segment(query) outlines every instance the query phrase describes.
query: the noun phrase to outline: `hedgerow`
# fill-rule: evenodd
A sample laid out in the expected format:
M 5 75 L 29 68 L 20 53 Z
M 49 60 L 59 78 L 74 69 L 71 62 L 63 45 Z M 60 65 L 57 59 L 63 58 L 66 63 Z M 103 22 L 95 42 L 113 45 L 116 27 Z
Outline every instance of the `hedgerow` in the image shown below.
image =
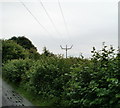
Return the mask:
M 66 83 L 66 87 L 64 88 L 63 97 L 63 103 L 65 106 L 80 107 L 88 107 L 111 108 L 116 108 L 120 107 L 120 92 L 119 94 L 120 86 L 120 81 L 118 77 L 119 73 L 119 69 L 118 62 L 119 62 L 115 55 L 113 47 L 110 47 L 110 49 L 106 49 L 106 46 L 104 46 L 103 49 L 97 52 L 96 52 L 94 47 L 92 52 L 93 56 L 89 65 L 80 65 L 79 67 L 75 68 L 73 68 L 69 75 L 71 77 L 69 81 Z
M 31 92 L 37 96 L 42 97 L 44 100 L 45 98 L 56 99 L 53 103 L 54 106 L 78 107 L 86 108 L 87 107 L 91 108 L 95 107 L 102 108 L 116 108 L 120 107 L 120 76 L 119 72 L 120 72 L 119 62 L 120 58 L 119 53 L 117 55 L 114 51 L 116 50 L 112 47 L 108 48 L 104 45 L 102 49 L 98 51 L 97 52 L 95 48 L 93 48 L 92 55 L 91 59 L 77 58 L 75 58 L 71 57 L 66 59 L 62 57 L 53 56 L 49 57 L 45 56 L 42 57 L 38 60 L 32 60 L 28 59 L 22 60 L 12 60 L 5 64 L 3 68 L 3 74 L 5 78 L 14 83 L 18 83 L 18 81 L 20 85 L 24 85 L 24 87 L 26 90 Z
M 21 59 L 17 60 L 18 59 L 9 61 L 4 65 L 2 71 L 3 69 L 3 73 L 2 74 L 4 79 L 9 80 L 7 81 L 13 82 L 13 83 L 18 85 L 22 82 L 26 82 L 27 80 L 26 73 L 30 68 L 33 64 L 33 60 L 27 59 Z

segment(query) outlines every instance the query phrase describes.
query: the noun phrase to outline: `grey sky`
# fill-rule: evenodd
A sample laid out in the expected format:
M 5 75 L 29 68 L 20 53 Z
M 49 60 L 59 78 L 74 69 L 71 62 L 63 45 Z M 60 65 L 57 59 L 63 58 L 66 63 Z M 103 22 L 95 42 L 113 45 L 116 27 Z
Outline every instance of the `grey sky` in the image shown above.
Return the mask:
M 69 56 L 79 56 L 80 52 L 81 54 L 82 52 L 85 57 L 89 57 L 93 46 L 95 46 L 99 50 L 102 46 L 102 42 L 106 42 L 107 45 L 112 45 L 116 47 L 114 48 L 117 48 L 118 42 L 118 4 L 117 0 L 88 0 L 83 0 L 70 0 L 60 0 L 64 16 L 67 24 L 69 35 L 67 35 L 67 34 L 62 16 L 60 10 L 57 0 L 42 0 L 45 7 L 53 21 L 57 29 L 60 33 L 60 34 L 57 33 L 54 28 L 48 17 L 42 7 L 39 3 L 38 0 L 30 0 L 26 2 L 23 1 L 27 1 L 26 0 L 22 0 L 24 3 L 30 10 L 39 21 L 49 32 L 48 34 L 35 20 L 25 8 L 18 0 L 11 0 L 11 2 L 8 2 L 8 0 L 4 0 L 4 2 L 1 2 L 0 7 L 1 12 L 2 10 L 2 14 L 0 14 L 1 24 L 0 25 L 2 25 L 1 38 L 3 38 L 7 39 L 13 36 L 23 36 L 23 35 L 29 38 L 38 49 L 38 50 L 41 54 L 42 50 L 42 49 L 45 45 L 51 52 L 58 54 L 65 54 L 65 51 L 64 51 L 60 49 L 60 44 L 64 47 L 67 43 L 69 47 L 70 46 L 73 45 L 73 47 L 68 53 Z

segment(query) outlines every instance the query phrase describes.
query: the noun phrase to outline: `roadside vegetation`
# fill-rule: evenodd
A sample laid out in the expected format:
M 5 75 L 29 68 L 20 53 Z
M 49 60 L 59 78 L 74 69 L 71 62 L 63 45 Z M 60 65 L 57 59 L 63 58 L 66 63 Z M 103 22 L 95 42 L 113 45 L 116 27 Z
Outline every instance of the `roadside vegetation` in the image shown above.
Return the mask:
M 42 55 L 37 52 L 37 48 L 33 45 L 31 41 L 25 37 L 13 37 L 8 40 L 2 40 L 3 64 L 2 71 L 3 69 L 3 78 L 12 84 L 14 88 L 29 100 L 35 105 L 40 106 L 56 106 L 54 107 L 60 106 L 69 107 L 94 108 L 92 107 L 99 108 L 120 108 L 120 53 L 115 53 L 116 50 L 112 46 L 108 47 L 104 44 L 102 49 L 96 50 L 94 46 L 91 52 L 92 55 L 90 59 L 85 59 L 83 56 L 79 57 L 73 57 L 65 58 L 60 55 L 56 55 L 51 52 L 44 47 Z

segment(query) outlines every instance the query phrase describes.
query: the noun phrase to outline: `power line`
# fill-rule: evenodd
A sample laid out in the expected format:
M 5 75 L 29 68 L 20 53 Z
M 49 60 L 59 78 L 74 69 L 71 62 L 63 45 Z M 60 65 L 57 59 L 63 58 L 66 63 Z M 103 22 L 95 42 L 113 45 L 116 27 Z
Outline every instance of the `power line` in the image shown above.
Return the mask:
M 49 32 L 39 21 L 28 8 L 21 0 L 19 0 L 20 2 L 26 9 L 36 21 L 46 32 L 48 32 L 49 35 L 50 33 Z
M 46 9 L 42 1 L 42 0 L 39 1 L 40 0 L 38 0 L 39 2 L 43 8 L 46 14 L 50 20 L 54 28 L 59 35 L 61 35 L 59 31 L 57 30 L 56 26 L 53 21 L 50 15 Z
M 60 1 L 58 0 L 59 7 L 62 15 L 65 27 L 67 34 L 68 35 L 69 35 L 68 30 L 67 24 L 65 19 L 61 5 Z

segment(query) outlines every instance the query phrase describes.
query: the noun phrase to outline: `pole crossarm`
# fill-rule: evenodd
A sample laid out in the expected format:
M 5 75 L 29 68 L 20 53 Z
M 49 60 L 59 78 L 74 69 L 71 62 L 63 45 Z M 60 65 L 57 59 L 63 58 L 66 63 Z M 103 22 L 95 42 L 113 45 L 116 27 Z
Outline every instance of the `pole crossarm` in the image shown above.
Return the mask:
M 60 44 L 61 49 L 65 49 L 66 51 L 66 48 L 63 48 Z
M 65 50 L 66 52 L 66 59 L 67 57 L 67 51 L 71 49 L 72 49 L 73 45 L 72 46 L 68 48 L 66 44 L 66 48 L 63 48 L 60 44 L 61 49 Z
M 69 48 L 66 49 L 68 50 L 72 49 L 73 45 Z

